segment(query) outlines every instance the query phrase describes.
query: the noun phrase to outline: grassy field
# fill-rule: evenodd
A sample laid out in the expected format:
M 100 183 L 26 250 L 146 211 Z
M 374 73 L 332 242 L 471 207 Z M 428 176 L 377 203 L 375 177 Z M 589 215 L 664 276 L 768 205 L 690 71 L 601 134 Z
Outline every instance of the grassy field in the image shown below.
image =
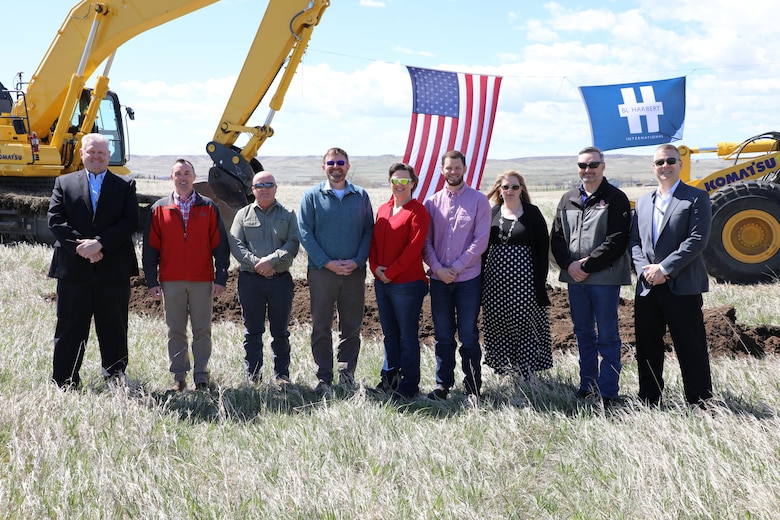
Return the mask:
M 131 315 L 129 387 L 109 389 L 102 380 L 94 330 L 82 371 L 84 389 L 63 394 L 50 383 L 55 282 L 45 277 L 51 251 L 39 246 L 0 247 L 1 308 L 0 364 L 0 518 L 299 518 L 303 519 L 456 518 L 776 518 L 780 503 L 779 358 L 713 360 L 716 406 L 706 412 L 685 407 L 679 372 L 673 358 L 667 365 L 667 388 L 662 409 L 645 409 L 631 398 L 637 391 L 636 365 L 626 364 L 621 381 L 627 405 L 613 411 L 571 397 L 578 374 L 575 355 L 556 356 L 554 368 L 528 384 L 514 386 L 485 371 L 484 399 L 478 404 L 466 399 L 458 389 L 445 404 L 420 399 L 399 406 L 366 390 L 375 383 L 382 361 L 381 341 L 366 339 L 356 375 L 360 387 L 320 400 L 311 390 L 316 382 L 306 323 L 292 329 L 292 388 L 283 394 L 266 385 L 250 386 L 242 378 L 242 327 L 224 322 L 215 324 L 211 392 L 170 394 L 164 321 Z M 735 305 L 741 322 L 780 324 L 779 284 L 752 288 L 716 285 L 706 297 L 706 306 Z M 423 353 L 423 390 L 433 386 L 434 355 L 427 346 Z M 302 189 L 281 185 L 278 196 L 294 209 Z M 548 219 L 561 193 L 534 196 Z M 371 190 L 375 206 L 385 198 L 386 190 Z M 295 270 L 302 276 L 305 255 L 300 255 Z

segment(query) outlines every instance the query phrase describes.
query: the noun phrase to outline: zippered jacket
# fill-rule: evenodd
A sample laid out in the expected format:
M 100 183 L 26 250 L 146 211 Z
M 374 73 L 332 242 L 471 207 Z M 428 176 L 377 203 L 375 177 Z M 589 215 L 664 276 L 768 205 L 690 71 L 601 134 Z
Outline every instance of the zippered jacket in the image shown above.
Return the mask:
M 567 270 L 571 263 L 587 257 L 581 268 L 590 275 L 581 283 L 600 285 L 627 285 L 631 284 L 630 261 L 627 246 L 631 220 L 631 208 L 627 197 L 620 189 L 610 184 L 604 177 L 598 189 L 583 202 L 579 188 L 572 189 L 563 196 L 558 205 L 551 232 L 551 251 L 561 270 L 558 280 L 569 283 L 579 283 L 572 279 Z
M 148 288 L 158 287 L 160 282 L 177 281 L 213 282 L 224 287 L 227 282 L 230 257 L 229 242 L 216 204 L 210 199 L 195 192 L 195 199 L 190 210 L 186 231 L 183 216 L 175 204 L 172 195 L 159 200 L 152 206 L 149 220 L 145 229 L 142 262 Z

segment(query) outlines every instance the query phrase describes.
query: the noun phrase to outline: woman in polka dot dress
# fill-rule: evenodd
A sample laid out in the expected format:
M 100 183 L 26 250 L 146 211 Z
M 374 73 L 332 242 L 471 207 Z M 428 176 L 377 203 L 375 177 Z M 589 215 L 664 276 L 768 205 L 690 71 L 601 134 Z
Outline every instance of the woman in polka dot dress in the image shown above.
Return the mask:
M 547 308 L 550 304 L 546 289 L 549 238 L 546 221 L 537 207 L 531 203 L 523 177 L 517 171 L 507 171 L 499 176 L 487 197 L 494 203 L 489 247 L 484 256 L 482 304 L 485 363 L 498 374 L 527 380 L 531 373 L 551 368 L 553 364 L 549 320 Z

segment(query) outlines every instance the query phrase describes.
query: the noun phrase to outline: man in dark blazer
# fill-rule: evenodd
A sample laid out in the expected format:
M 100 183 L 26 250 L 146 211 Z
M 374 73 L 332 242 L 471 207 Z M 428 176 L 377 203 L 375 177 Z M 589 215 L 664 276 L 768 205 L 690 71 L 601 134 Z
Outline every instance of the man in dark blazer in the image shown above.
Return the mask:
M 709 290 L 709 280 L 702 255 L 709 238 L 711 227 L 711 208 L 708 194 L 704 191 L 687 185 L 680 181 L 681 158 L 678 149 L 674 145 L 666 144 L 658 147 L 654 155 L 654 171 L 658 181 L 658 188 L 637 200 L 629 241 L 629 245 L 637 278 L 635 305 L 636 356 L 638 364 L 639 386 L 639 398 L 649 404 L 659 404 L 664 384 L 663 376 L 664 348 L 663 337 L 668 326 L 680 366 L 686 400 L 691 404 L 701 404 L 712 396 L 711 374 L 702 309 L 703 302 L 702 293 Z
M 99 134 L 89 134 L 83 137 L 80 153 L 85 169 L 56 178 L 48 212 L 49 227 L 56 238 L 53 256 L 48 276 L 57 278 L 57 323 L 54 338 L 53 381 L 63 388 L 77 388 L 80 383 L 79 372 L 83 359 L 93 315 L 102 359 L 103 375 L 107 380 L 123 382 L 128 359 L 127 335 L 130 277 L 139 273 L 132 235 L 138 228 L 138 210 L 134 179 L 123 178 L 107 170 L 110 155 L 108 138 Z

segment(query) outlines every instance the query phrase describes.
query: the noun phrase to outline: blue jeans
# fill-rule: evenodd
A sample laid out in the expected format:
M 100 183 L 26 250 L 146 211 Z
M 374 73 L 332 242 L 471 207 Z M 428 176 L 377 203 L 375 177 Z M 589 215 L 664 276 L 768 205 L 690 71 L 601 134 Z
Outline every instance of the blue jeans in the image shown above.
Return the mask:
M 619 378 L 621 370 L 621 350 L 622 342 L 619 335 L 618 322 L 618 309 L 620 285 L 594 285 L 569 283 L 568 290 L 571 316 L 579 353 L 580 377 L 580 391 L 598 391 L 604 398 L 618 398 Z M 599 365 L 599 355 L 602 359 Z
M 413 397 L 419 392 L 420 366 L 419 322 L 424 297 L 428 290 L 427 282 L 420 280 L 401 284 L 393 283 L 386 284 L 376 279 L 374 284 L 379 316 L 384 338 L 385 359 L 381 374 L 382 380 L 401 395 L 405 397 Z
M 275 374 L 289 377 L 290 352 L 289 333 L 288 327 L 294 293 L 294 285 L 291 275 L 287 272 L 269 278 L 245 271 L 240 271 L 238 281 L 238 297 L 242 310 L 242 316 L 245 329 L 244 340 L 246 374 L 251 378 L 256 379 L 260 377 L 263 364 L 262 337 L 265 330 L 266 310 L 272 339 L 271 346 L 273 354 Z
M 464 377 L 464 385 L 467 393 L 478 394 L 481 388 L 481 361 L 482 355 L 477 324 L 480 309 L 481 289 L 481 278 L 477 277 L 470 280 L 448 284 L 431 278 L 430 294 L 432 318 L 434 326 L 436 366 L 436 382 L 449 390 L 454 384 L 455 355 L 457 346 L 455 339 L 456 329 L 461 345 L 460 352 Z

